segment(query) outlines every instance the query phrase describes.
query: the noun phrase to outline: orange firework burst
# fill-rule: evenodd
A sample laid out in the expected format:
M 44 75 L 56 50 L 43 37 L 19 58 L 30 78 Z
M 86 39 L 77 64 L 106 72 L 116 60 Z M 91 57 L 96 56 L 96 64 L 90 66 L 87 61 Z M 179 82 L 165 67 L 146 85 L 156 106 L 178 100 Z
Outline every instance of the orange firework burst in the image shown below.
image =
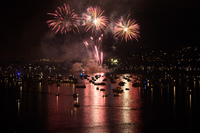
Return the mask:
M 107 18 L 104 16 L 103 15 L 104 11 L 102 11 L 100 7 L 90 7 L 87 9 L 87 13 L 85 13 L 83 14 L 83 18 L 85 21 L 83 25 L 85 26 L 86 24 L 86 29 L 85 27 L 86 32 L 91 29 L 92 29 L 92 33 L 95 30 L 104 30 L 108 24 Z
M 138 42 L 139 33 L 140 33 L 139 31 L 140 27 L 136 22 L 135 20 L 128 19 L 128 18 L 127 16 L 127 21 L 124 21 L 123 18 L 119 19 L 114 29 L 114 37 L 116 37 L 116 36 L 121 38 L 121 40 L 125 39 L 126 43 L 129 39 L 131 40 L 136 39 Z
M 63 6 L 59 7 L 56 7 L 59 9 L 55 10 L 55 13 L 48 13 L 46 14 L 54 16 L 54 19 L 52 20 L 48 20 L 47 22 L 50 28 L 51 26 L 52 28 L 52 30 L 56 30 L 55 32 L 56 34 L 59 30 L 61 34 L 71 31 L 73 31 L 75 33 L 74 27 L 76 28 L 79 33 L 79 31 L 76 23 L 79 21 L 78 16 L 78 15 L 74 13 L 74 9 L 71 10 L 69 5 L 64 4 L 64 8 Z

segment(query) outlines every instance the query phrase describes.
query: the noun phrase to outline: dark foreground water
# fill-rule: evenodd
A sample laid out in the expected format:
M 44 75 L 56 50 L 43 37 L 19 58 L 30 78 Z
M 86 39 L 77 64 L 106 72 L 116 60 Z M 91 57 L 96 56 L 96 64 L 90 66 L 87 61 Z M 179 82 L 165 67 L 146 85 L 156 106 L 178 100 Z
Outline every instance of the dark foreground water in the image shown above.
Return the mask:
M 1 91 L 1 125 L 2 127 L 0 132 L 5 132 L 18 133 L 23 132 L 28 133 L 32 132 L 37 133 L 60 133 L 81 132 L 85 133 L 120 132 L 130 133 L 135 132 L 139 133 L 158 132 L 191 132 L 191 133 L 200 131 L 199 121 L 200 119 L 200 101 L 199 80 L 191 81 L 187 86 L 182 79 L 176 79 L 176 84 L 169 84 L 169 83 L 159 86 L 154 84 L 148 83 L 140 87 L 132 87 L 132 81 L 139 75 L 121 74 L 114 84 L 110 84 L 110 80 L 104 81 L 107 85 L 99 85 L 99 86 L 89 83 L 89 80 L 80 80 L 78 81 L 85 84 L 87 88 L 76 88 L 74 84 L 67 83 L 63 83 L 58 86 L 55 84 L 48 84 L 47 79 L 42 82 L 29 80 L 23 81 L 22 86 L 15 82 L 1 81 L 0 87 Z M 124 81 L 126 83 L 122 86 L 123 92 L 117 96 L 115 94 L 112 89 L 115 89 L 120 81 Z M 96 82 L 101 82 L 105 77 L 104 73 Z M 130 81 L 128 81 L 122 77 L 131 76 Z M 74 92 L 78 93 L 78 98 L 74 98 L 73 96 Z M 75 100 L 79 105 L 79 107 L 74 107 Z M 106 91 L 100 91 L 103 87 Z M 57 92 L 59 92 L 59 96 L 55 96 Z M 107 95 L 107 97 L 103 97 L 103 95 Z

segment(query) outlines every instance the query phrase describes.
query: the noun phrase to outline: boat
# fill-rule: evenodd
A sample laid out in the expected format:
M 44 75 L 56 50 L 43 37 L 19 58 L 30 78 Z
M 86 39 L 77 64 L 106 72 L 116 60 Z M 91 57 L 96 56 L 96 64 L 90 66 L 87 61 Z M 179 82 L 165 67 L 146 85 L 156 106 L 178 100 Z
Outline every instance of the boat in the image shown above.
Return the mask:
M 61 84 L 57 83 L 57 87 L 60 87 L 60 85 Z
M 117 97 L 119 96 L 119 94 L 115 94 L 112 96 Z
M 74 101 L 74 107 L 79 107 L 80 106 L 77 101 Z
M 102 82 L 98 83 L 94 83 L 94 85 L 106 85 L 106 83 Z
M 103 95 L 103 97 L 108 97 L 108 95 Z
M 140 87 L 141 85 L 142 84 L 136 82 L 131 85 L 134 87 Z
M 101 90 L 100 88 L 100 91 L 104 91 L 106 90 L 102 88 Z
M 121 81 L 117 84 L 120 86 L 124 86 L 125 82 Z
M 78 96 L 77 92 L 76 94 L 75 92 L 73 95 L 74 98 L 77 98 Z
M 86 86 L 84 85 L 77 85 L 74 87 L 79 88 L 86 88 Z
M 107 79 L 105 78 L 101 81 L 107 81 Z
M 113 89 L 113 92 L 120 93 L 124 92 L 122 91 L 124 90 L 120 88 L 122 87 L 118 87 L 115 89 Z
M 56 96 L 59 96 L 59 94 L 60 93 L 56 92 Z

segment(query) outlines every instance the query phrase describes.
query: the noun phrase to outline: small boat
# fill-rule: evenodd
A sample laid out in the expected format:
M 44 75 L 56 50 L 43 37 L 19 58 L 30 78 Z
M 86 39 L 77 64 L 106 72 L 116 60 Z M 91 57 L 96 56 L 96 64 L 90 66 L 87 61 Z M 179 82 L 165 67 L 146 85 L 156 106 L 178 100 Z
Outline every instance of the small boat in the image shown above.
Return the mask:
M 74 98 L 77 98 L 78 96 L 77 92 L 76 94 L 75 92 L 73 95 Z
M 130 82 L 131 81 L 128 77 L 127 81 Z
M 107 81 L 107 79 L 105 78 L 101 81 Z
M 74 87 L 79 88 L 86 88 L 86 86 L 84 85 L 77 85 Z
M 79 107 L 80 106 L 77 101 L 74 101 L 74 107 Z
M 102 88 L 101 90 L 100 88 L 100 91 L 104 91 L 106 90 Z
M 108 97 L 108 95 L 103 95 L 103 97 Z
M 59 96 L 59 94 L 60 93 L 56 92 L 56 96 Z
M 120 88 L 122 87 L 118 87 L 115 89 L 113 89 L 113 92 L 120 93 L 124 92 L 122 91 L 124 90 Z
M 58 82 L 57 87 L 60 87 L 60 84 Z
M 141 85 L 142 84 L 136 82 L 131 85 L 134 87 L 140 87 Z
M 100 83 L 94 83 L 94 85 L 106 85 L 106 83 L 102 82 Z
M 125 82 L 121 81 L 117 84 L 120 86 L 124 86 Z
M 118 97 L 120 95 L 118 94 L 114 94 L 114 97 Z
M 20 102 L 20 99 L 15 100 L 18 102 Z

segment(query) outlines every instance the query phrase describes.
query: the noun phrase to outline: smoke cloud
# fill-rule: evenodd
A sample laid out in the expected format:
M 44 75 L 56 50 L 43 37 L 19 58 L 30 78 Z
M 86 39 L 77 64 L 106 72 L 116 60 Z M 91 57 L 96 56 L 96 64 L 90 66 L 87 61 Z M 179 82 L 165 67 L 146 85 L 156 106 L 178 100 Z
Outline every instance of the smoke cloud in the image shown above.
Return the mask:
M 76 64 L 75 62 L 69 72 L 72 74 L 75 74 L 81 72 L 83 68 L 82 67 L 83 64 L 81 63 L 76 62 Z
M 75 75 L 82 72 L 86 72 L 87 74 L 91 73 L 104 72 L 108 72 L 110 71 L 105 68 L 102 68 L 102 66 L 100 66 L 93 60 L 92 59 L 88 60 L 82 61 L 82 63 L 77 62 L 72 65 L 72 67 L 69 72 L 71 72 L 69 73 Z

